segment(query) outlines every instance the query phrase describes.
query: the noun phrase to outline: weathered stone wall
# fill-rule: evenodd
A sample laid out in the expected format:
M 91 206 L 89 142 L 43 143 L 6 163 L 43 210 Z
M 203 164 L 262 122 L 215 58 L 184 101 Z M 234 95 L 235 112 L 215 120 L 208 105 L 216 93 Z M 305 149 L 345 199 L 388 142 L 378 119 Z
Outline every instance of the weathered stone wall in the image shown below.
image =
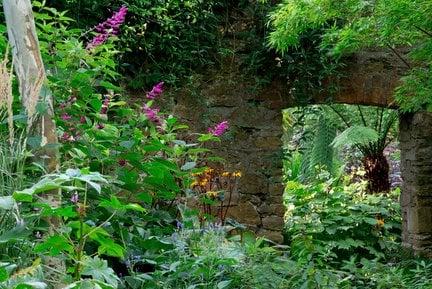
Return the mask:
M 236 69 L 231 68 L 210 73 L 205 79 L 195 81 L 192 88 L 185 87 L 174 95 L 174 113 L 191 126 L 192 131 L 206 131 L 208 127 L 223 120 L 229 120 L 231 127 L 229 133 L 223 137 L 222 141 L 215 149 L 218 154 L 227 160 L 229 169 L 242 171 L 243 175 L 240 182 L 239 190 L 232 200 L 229 216 L 246 225 L 257 233 L 278 242 L 282 241 L 284 207 L 282 201 L 284 186 L 282 182 L 282 110 L 297 104 L 290 93 L 290 88 L 280 81 L 275 81 L 264 88 L 256 89 L 254 81 L 249 81 Z M 331 101 L 339 103 L 360 104 L 388 107 L 394 106 L 392 95 L 401 75 L 405 69 L 403 63 L 393 54 L 380 51 L 368 51 L 370 52 L 353 55 L 343 77 L 336 84 L 341 88 L 336 94 L 330 95 L 324 92 L 311 98 L 311 103 L 321 103 Z
M 222 142 L 215 146 L 216 153 L 227 160 L 229 170 L 241 170 L 242 174 L 238 190 L 233 196 L 228 216 L 247 226 L 258 234 L 277 242 L 282 242 L 282 235 L 284 208 L 282 201 L 283 188 L 282 179 L 282 110 L 286 105 L 280 94 L 267 90 L 255 91 L 253 85 L 244 80 L 240 81 L 238 75 L 228 73 L 208 82 L 200 88 L 193 88 L 193 94 L 187 89 L 176 95 L 175 114 L 181 116 L 183 121 L 192 126 L 194 131 L 206 132 L 207 128 L 223 120 L 228 120 L 230 124 L 230 131 L 222 137 Z
M 432 258 L 432 113 L 426 112 L 420 112 L 413 114 L 409 114 L 403 115 L 400 119 L 400 137 L 401 159 L 401 166 L 403 183 L 402 188 L 401 202 L 403 225 L 402 241 L 404 246 L 413 249 L 417 254 L 418 252 Z

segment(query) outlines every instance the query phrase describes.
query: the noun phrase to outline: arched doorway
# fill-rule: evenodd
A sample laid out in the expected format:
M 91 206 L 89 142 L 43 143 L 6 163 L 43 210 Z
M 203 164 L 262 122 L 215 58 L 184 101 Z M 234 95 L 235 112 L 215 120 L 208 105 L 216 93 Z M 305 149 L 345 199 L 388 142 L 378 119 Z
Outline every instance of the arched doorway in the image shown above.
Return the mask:
M 211 124 L 223 120 L 229 120 L 232 128 L 217 148 L 217 152 L 226 159 L 231 168 L 243 171 L 239 190 L 233 198 L 229 212 L 231 217 L 244 224 L 257 233 L 278 242 L 283 241 L 282 234 L 284 208 L 282 201 L 284 186 L 282 182 L 282 110 L 296 105 L 288 88 L 283 83 L 276 81 L 267 86 L 256 90 L 253 81 L 244 78 L 239 72 L 229 71 L 216 74 L 192 95 L 186 90 L 176 96 L 175 113 L 183 118 L 194 130 L 203 131 Z M 404 183 L 402 188 L 403 240 L 404 245 L 418 251 L 428 251 L 432 246 L 432 189 L 428 179 L 432 172 L 432 114 L 420 112 L 413 115 L 401 117 L 400 131 L 402 170 Z M 393 55 L 378 51 L 369 51 L 352 57 L 344 72 L 344 77 L 336 83 L 340 88 L 337 94 L 332 97 L 332 102 L 387 107 L 395 107 L 392 94 L 401 76 L 406 69 L 401 60 Z M 328 101 L 325 91 L 309 99 L 311 103 L 323 103 Z

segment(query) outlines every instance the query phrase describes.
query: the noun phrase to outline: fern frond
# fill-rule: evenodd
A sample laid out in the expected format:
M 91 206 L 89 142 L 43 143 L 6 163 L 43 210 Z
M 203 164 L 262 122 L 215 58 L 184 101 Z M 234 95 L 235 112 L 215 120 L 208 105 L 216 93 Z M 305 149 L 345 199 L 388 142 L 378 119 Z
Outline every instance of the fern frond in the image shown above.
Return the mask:
M 308 179 L 316 173 L 316 167 L 324 167 L 327 171 L 331 172 L 333 171 L 334 153 L 333 146 L 332 148 L 331 144 L 336 135 L 336 127 L 331 121 L 331 120 L 323 115 L 321 115 L 317 124 L 315 128 L 315 134 L 313 140 L 305 154 L 304 160 L 305 162 L 302 167 L 303 175 L 303 179 Z
M 354 145 L 359 146 L 363 146 L 368 144 L 372 142 L 377 142 L 379 139 L 379 135 L 377 131 L 369 127 L 361 126 L 351 126 L 344 131 L 340 134 L 332 141 L 331 146 L 335 148 L 338 148 L 344 145 L 348 145 L 350 146 Z

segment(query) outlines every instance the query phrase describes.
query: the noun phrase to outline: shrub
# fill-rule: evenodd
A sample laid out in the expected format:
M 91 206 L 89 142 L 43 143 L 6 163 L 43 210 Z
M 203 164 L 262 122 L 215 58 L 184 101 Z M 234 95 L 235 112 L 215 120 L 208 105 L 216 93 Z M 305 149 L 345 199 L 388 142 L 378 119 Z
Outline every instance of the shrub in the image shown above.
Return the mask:
M 309 260 L 316 257 L 324 264 L 330 262 L 341 262 L 355 256 L 370 258 L 384 258 L 386 254 L 398 248 L 401 231 L 401 218 L 399 205 L 395 200 L 398 193 L 394 192 L 390 198 L 384 195 L 370 195 L 363 193 L 362 184 L 343 185 L 332 179 L 326 181 L 318 181 L 309 185 L 305 185 L 295 182 L 288 182 L 284 201 L 288 208 L 287 215 L 286 232 L 293 255 L 300 259 Z

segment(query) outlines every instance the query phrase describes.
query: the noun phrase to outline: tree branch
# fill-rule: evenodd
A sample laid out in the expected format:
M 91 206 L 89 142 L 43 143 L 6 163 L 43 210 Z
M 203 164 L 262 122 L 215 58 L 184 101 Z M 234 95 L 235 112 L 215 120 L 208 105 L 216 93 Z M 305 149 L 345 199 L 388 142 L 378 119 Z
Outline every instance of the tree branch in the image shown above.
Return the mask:
M 398 51 L 394 49 L 391 45 L 387 44 L 386 45 L 400 60 L 410 69 L 411 69 L 411 65 L 402 57 Z
M 430 37 L 432 37 L 432 33 L 418 26 L 414 25 L 413 25 L 415 28 L 422 32 Z

